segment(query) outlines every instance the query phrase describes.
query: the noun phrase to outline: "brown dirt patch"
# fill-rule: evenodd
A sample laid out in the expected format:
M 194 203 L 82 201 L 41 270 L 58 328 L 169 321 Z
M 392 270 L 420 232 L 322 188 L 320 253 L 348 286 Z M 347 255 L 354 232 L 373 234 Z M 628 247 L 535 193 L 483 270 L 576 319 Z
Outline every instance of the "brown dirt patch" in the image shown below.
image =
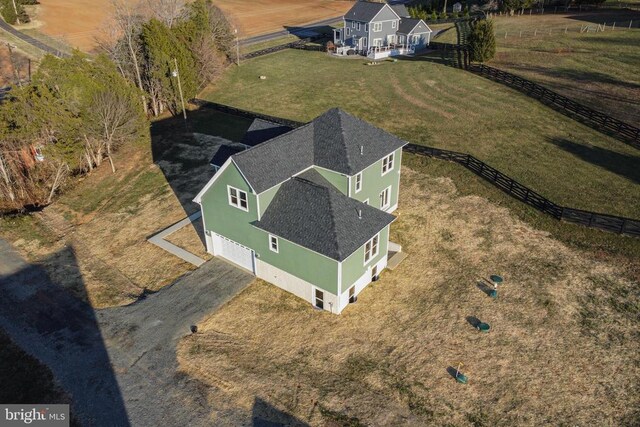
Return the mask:
M 200 325 L 200 332 L 184 339 L 178 349 L 182 370 L 211 387 L 212 399 L 240 404 L 250 411 L 256 400 L 265 401 L 275 409 L 315 426 L 348 421 L 372 425 L 533 425 L 548 424 L 596 425 L 633 424 L 637 419 L 640 341 L 638 284 L 621 277 L 619 269 L 568 247 L 512 217 L 509 211 L 477 196 L 459 196 L 451 180 L 404 169 L 399 217 L 392 227 L 392 239 L 402 244 L 409 256 L 394 272 L 386 272 L 360 295 L 358 302 L 337 316 L 313 310 L 310 305 L 260 280 Z M 489 274 L 501 274 L 507 279 L 496 301 L 482 291 Z M 462 361 L 471 384 L 458 385 L 446 369 Z M 493 331 L 481 335 L 468 323 L 471 316 L 490 323 Z

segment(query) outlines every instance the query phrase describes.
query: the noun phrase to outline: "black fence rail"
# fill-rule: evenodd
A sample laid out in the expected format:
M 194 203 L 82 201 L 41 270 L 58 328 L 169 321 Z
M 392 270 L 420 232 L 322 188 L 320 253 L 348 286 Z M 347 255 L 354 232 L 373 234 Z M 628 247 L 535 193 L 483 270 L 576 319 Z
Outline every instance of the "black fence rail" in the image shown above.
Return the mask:
M 257 118 L 290 127 L 295 128 L 302 126 L 304 123 L 268 115 L 257 113 L 213 102 L 200 99 L 193 99 L 189 102 L 202 108 L 208 108 L 225 113 L 242 117 L 253 120 Z
M 581 104 L 531 81 L 505 71 L 482 64 L 473 64 L 468 66 L 467 70 L 514 88 L 548 105 L 570 117 L 582 119 L 580 121 L 599 131 L 614 137 L 640 150 L 640 128 L 631 125 Z
M 640 220 L 622 217 L 565 207 L 557 204 L 531 189 L 527 187 L 487 164 L 469 154 L 445 150 L 413 144 L 408 144 L 405 148 L 406 152 L 454 162 L 462 165 L 484 179 L 488 181 L 514 198 L 556 219 L 593 228 L 636 237 L 640 237 Z
M 450 161 L 460 164 L 494 185 L 512 197 L 556 219 L 593 228 L 640 238 L 640 220 L 581 210 L 562 206 L 550 200 L 489 165 L 469 154 L 446 150 L 411 143 L 405 146 L 404 151 L 413 154 Z M 210 108 L 222 112 L 252 119 L 258 118 L 294 128 L 304 125 L 305 123 L 257 113 L 199 99 L 190 101 L 194 104 L 206 108 Z
M 297 49 L 317 51 L 323 51 L 325 50 L 324 46 L 318 45 L 309 45 L 309 43 L 319 39 L 319 37 L 311 37 L 309 38 L 305 38 L 288 43 L 267 48 L 259 50 L 242 55 L 240 58 L 244 60 L 253 58 L 277 52 L 287 49 Z

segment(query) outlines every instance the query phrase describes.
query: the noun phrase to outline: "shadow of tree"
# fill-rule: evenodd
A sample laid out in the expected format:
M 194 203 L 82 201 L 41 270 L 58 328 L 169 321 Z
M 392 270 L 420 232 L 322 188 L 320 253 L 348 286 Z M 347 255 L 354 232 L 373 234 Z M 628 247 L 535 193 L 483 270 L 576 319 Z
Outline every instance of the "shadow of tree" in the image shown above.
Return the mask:
M 3 261 L 0 267 L 0 292 L 2 299 L 0 306 L 0 326 L 15 344 L 48 367 L 58 383 L 72 397 L 72 412 L 81 424 L 129 426 L 129 420 L 119 386 L 100 329 L 95 311 L 86 301 L 86 293 L 80 296 L 84 301 L 74 296 L 67 290 L 54 283 L 44 269 L 38 265 L 25 264 L 10 248 L 6 242 L 0 240 L 0 251 Z M 62 267 L 71 274 L 81 278 L 73 247 L 66 247 L 59 252 L 68 252 L 63 258 L 71 261 Z M 85 288 L 80 284 L 73 289 L 76 293 Z
M 294 426 L 305 427 L 310 425 L 292 415 L 278 409 L 264 400 L 256 396 L 252 410 L 252 427 L 275 427 Z
M 632 155 L 620 153 L 599 147 L 577 143 L 563 138 L 548 138 L 548 142 L 581 159 L 594 165 L 601 167 L 630 180 L 637 184 L 640 183 L 640 157 Z

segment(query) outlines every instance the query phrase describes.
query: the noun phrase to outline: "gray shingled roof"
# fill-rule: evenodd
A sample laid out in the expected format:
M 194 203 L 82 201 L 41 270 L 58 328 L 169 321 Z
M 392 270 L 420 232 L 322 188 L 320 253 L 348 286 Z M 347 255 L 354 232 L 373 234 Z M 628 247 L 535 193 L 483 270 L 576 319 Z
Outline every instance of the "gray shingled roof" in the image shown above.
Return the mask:
M 243 144 L 250 146 L 254 146 L 293 130 L 290 127 L 267 121 L 260 119 L 254 119 L 251 125 L 246 132 L 241 142 Z
M 348 20 L 352 20 L 364 22 L 370 22 L 380 11 L 387 3 L 378 3 L 374 2 L 358 1 L 354 5 L 343 17 Z
M 226 161 L 230 157 L 234 154 L 236 154 L 244 150 L 244 147 L 239 147 L 235 145 L 219 145 L 216 149 L 210 162 L 211 165 L 221 167 Z
M 344 195 L 328 183 L 317 171 L 309 170 L 302 176 L 294 177 L 282 184 L 260 221 L 256 221 L 252 224 L 265 231 L 341 262 L 393 221 L 394 216 L 350 198 Z
M 260 193 L 284 181 L 299 172 L 314 165 L 347 175 L 352 176 L 394 151 L 404 146 L 406 142 L 382 130 L 339 109 L 334 108 L 301 127 L 250 149 L 233 156 L 234 160 L 254 190 Z
M 396 14 L 402 18 L 410 17 L 411 16 L 408 10 L 404 4 L 397 4 L 393 5 L 390 5 Z
M 406 34 L 410 34 L 413 29 L 420 23 L 421 19 L 409 18 L 403 18 L 400 22 L 397 32 L 399 33 Z

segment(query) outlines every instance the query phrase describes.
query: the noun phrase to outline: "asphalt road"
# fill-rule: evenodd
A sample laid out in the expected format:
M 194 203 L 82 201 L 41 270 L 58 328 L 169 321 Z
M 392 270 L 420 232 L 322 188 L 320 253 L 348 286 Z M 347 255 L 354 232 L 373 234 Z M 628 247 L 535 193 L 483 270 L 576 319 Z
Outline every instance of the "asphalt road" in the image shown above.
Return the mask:
M 253 276 L 215 258 L 160 291 L 127 306 L 95 311 L 90 305 L 53 283 L 41 266 L 28 264 L 4 241 L 0 239 L 0 327 L 6 331 L 15 343 L 49 367 L 57 381 L 72 397 L 76 414 L 83 425 L 94 426 L 200 426 L 213 425 L 209 415 L 214 409 L 196 380 L 177 373 L 176 346 L 182 337 L 190 333 L 190 327 L 232 298 L 253 280 Z M 217 413 L 215 424 L 236 425 L 251 423 L 245 411 L 228 409 Z
M 58 50 L 16 29 L 4 21 L 5 20 L 0 19 L 0 29 L 1 29 L 13 35 L 45 52 L 61 58 L 69 56 L 69 55 Z
M 295 35 L 301 38 L 305 38 L 312 32 L 314 27 L 320 27 L 334 24 L 342 20 L 342 15 L 337 17 L 331 18 L 306 25 L 265 34 L 255 36 L 240 40 L 240 45 L 248 45 L 268 41 L 289 35 Z

